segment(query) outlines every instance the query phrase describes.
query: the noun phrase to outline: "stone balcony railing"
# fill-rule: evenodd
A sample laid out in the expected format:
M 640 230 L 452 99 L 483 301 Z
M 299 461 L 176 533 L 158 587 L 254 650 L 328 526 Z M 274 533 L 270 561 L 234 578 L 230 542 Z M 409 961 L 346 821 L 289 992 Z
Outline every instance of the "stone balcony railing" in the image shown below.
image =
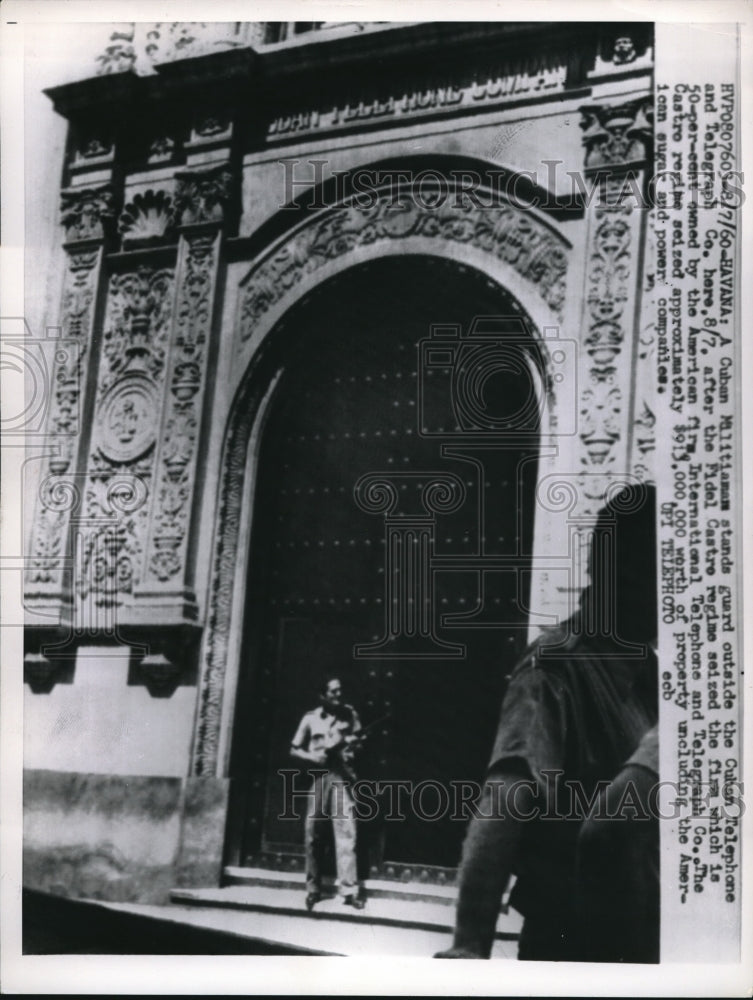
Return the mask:
M 132 71 L 142 75 L 153 73 L 157 64 L 229 49 L 249 47 L 260 48 L 279 45 L 302 44 L 339 36 L 381 30 L 390 26 L 390 22 L 134 22 L 118 24 L 112 31 L 106 47 L 96 58 L 98 75 Z

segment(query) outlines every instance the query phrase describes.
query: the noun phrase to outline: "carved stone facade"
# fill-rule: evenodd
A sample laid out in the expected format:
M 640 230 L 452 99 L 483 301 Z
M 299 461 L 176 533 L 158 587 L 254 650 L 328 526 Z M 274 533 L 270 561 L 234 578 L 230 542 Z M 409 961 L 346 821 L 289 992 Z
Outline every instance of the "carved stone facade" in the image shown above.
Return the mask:
M 226 162 L 177 171 L 163 186 L 129 190 L 113 182 L 87 185 L 88 171 L 112 164 L 114 147 L 90 138 L 75 147 L 69 169 L 77 184 L 62 191 L 60 219 L 64 228 L 68 263 L 62 301 L 62 337 L 53 359 L 54 394 L 46 429 L 54 449 L 41 473 L 26 588 L 30 607 L 51 614 L 72 635 L 121 637 L 118 628 L 132 620 L 158 626 L 172 617 L 179 626 L 196 616 L 192 585 L 187 579 L 188 531 L 197 495 L 195 479 L 219 252 L 219 235 L 234 193 L 234 177 Z M 134 265 L 117 252 L 137 252 Z M 178 635 L 172 645 L 177 656 L 183 641 Z M 99 278 L 105 267 L 111 273 L 106 283 Z M 91 392 L 93 368 L 97 388 Z
M 125 24 L 113 29 L 96 77 L 50 91 L 56 109 L 71 121 L 60 212 L 61 338 L 54 358 L 47 455 L 41 463 L 25 590 L 31 621 L 26 675 L 32 692 L 30 732 L 48 725 L 51 749 L 39 751 L 39 771 L 82 771 L 79 744 L 44 712 L 60 703 L 60 718 L 87 699 L 86 684 L 100 684 L 124 716 L 110 726 L 121 773 L 226 781 L 237 745 L 237 691 L 258 665 L 244 646 L 251 599 L 251 543 L 259 486 L 257 471 L 269 412 L 297 345 L 287 339 L 290 316 L 328 285 L 384 259 L 419 258 L 474 276 L 474 287 L 526 319 L 528 361 L 535 360 L 536 451 L 531 558 L 532 630 L 560 614 L 586 573 L 572 536 L 589 528 L 608 491 L 629 477 L 651 481 L 654 449 L 651 243 L 646 215 L 638 200 L 651 164 L 651 40 L 648 26 L 568 26 L 556 37 L 538 24 Z M 337 174 L 385 167 L 430 172 L 435 183 L 417 197 L 409 184 L 376 188 L 370 201 L 342 192 L 321 205 L 315 197 L 337 189 Z M 404 524 L 387 510 L 386 538 L 406 538 L 426 555 L 434 547 L 433 523 Z M 390 399 L 418 438 L 414 374 L 407 365 Z M 325 170 L 289 193 L 282 161 L 313 159 L 313 142 Z M 517 182 L 540 199 L 532 208 L 489 184 L 489 170 Z M 145 718 L 166 719 L 164 748 L 145 750 Z M 454 649 L 453 636 L 424 618 L 422 639 Z M 343 351 L 358 343 L 361 319 L 355 309 Z M 458 171 L 484 178 L 470 198 Z M 226 803 L 213 821 L 221 856 Z M 383 295 L 400 301 L 400 280 L 384 286 Z M 404 467 L 389 481 L 414 486 Z M 554 178 L 550 164 L 562 153 L 562 175 Z M 573 194 L 570 173 L 586 185 Z M 424 607 L 429 586 L 413 596 Z M 475 322 L 474 303 L 460 303 Z

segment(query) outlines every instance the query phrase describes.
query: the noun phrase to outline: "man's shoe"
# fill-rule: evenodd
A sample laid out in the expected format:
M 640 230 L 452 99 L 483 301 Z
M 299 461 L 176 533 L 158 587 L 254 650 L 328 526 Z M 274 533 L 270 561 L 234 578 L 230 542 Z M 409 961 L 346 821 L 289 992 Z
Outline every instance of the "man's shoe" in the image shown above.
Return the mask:
M 357 910 L 363 910 L 365 907 L 365 902 L 360 898 L 354 895 L 348 895 L 343 898 L 343 905 L 350 906 Z
M 322 897 L 321 892 L 311 892 L 307 894 L 305 902 L 306 907 L 309 912 L 312 911 L 315 904 L 321 901 Z

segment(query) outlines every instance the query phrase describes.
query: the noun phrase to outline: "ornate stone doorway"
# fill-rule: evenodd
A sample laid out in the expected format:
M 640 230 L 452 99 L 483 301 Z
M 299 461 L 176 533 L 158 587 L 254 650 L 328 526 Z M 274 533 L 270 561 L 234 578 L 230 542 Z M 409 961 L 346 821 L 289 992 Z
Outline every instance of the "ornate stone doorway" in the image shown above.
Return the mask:
M 540 405 L 536 350 L 531 324 L 514 298 L 478 271 L 432 256 L 381 258 L 355 267 L 324 283 L 291 309 L 269 338 L 281 372 L 267 410 L 257 449 L 249 565 L 231 767 L 236 792 L 232 808 L 232 859 L 245 863 L 274 861 L 300 867 L 303 821 L 288 818 L 291 788 L 305 789 L 305 778 L 280 775 L 293 766 L 287 748 L 302 713 L 315 706 L 318 687 L 326 674 L 337 674 L 366 725 L 379 718 L 359 766 L 360 777 L 376 782 L 376 814 L 362 824 L 363 865 L 390 875 L 409 867 L 456 866 L 466 823 L 458 815 L 461 787 L 483 778 L 506 678 L 526 638 Z M 487 357 L 486 366 L 473 360 L 473 344 L 452 341 L 458 328 L 463 338 L 474 328 Z M 429 610 L 422 625 L 410 617 L 416 606 Z M 390 607 L 399 603 L 407 616 L 396 623 Z M 457 382 L 461 369 L 470 377 L 465 390 Z M 385 489 L 394 502 L 379 505 Z

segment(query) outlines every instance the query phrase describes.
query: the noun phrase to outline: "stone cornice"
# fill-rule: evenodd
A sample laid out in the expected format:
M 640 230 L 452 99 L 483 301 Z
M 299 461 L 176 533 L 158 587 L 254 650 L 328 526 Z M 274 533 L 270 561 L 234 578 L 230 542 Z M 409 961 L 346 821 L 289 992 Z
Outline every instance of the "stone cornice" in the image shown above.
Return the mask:
M 56 111 L 70 120 L 102 112 L 103 108 L 114 109 L 120 107 L 129 110 L 134 107 L 184 94 L 187 87 L 195 86 L 198 92 L 209 85 L 230 87 L 248 79 L 259 58 L 252 48 L 246 48 L 193 57 L 159 65 L 154 75 L 140 76 L 132 71 L 127 71 L 88 78 L 48 89 L 43 92 L 52 100 Z
M 246 79 L 266 91 L 295 87 L 312 75 L 337 73 L 343 91 L 348 70 L 383 74 L 385 64 L 435 72 L 438 60 L 449 69 L 494 56 L 500 63 L 529 54 L 532 60 L 556 53 L 561 62 L 568 65 L 568 86 L 581 85 L 597 55 L 611 52 L 615 34 L 632 33 L 643 50 L 652 26 L 646 22 L 604 24 L 595 22 L 430 22 L 393 26 L 389 30 L 351 35 L 312 38 L 309 44 L 246 46 L 155 64 L 153 73 L 140 77 L 133 69 L 97 76 L 45 90 L 59 113 L 72 119 L 96 113 L 97 109 L 135 106 L 179 96 L 185 101 L 187 90 L 235 88 Z M 615 71 L 631 73 L 631 64 L 615 65 Z

